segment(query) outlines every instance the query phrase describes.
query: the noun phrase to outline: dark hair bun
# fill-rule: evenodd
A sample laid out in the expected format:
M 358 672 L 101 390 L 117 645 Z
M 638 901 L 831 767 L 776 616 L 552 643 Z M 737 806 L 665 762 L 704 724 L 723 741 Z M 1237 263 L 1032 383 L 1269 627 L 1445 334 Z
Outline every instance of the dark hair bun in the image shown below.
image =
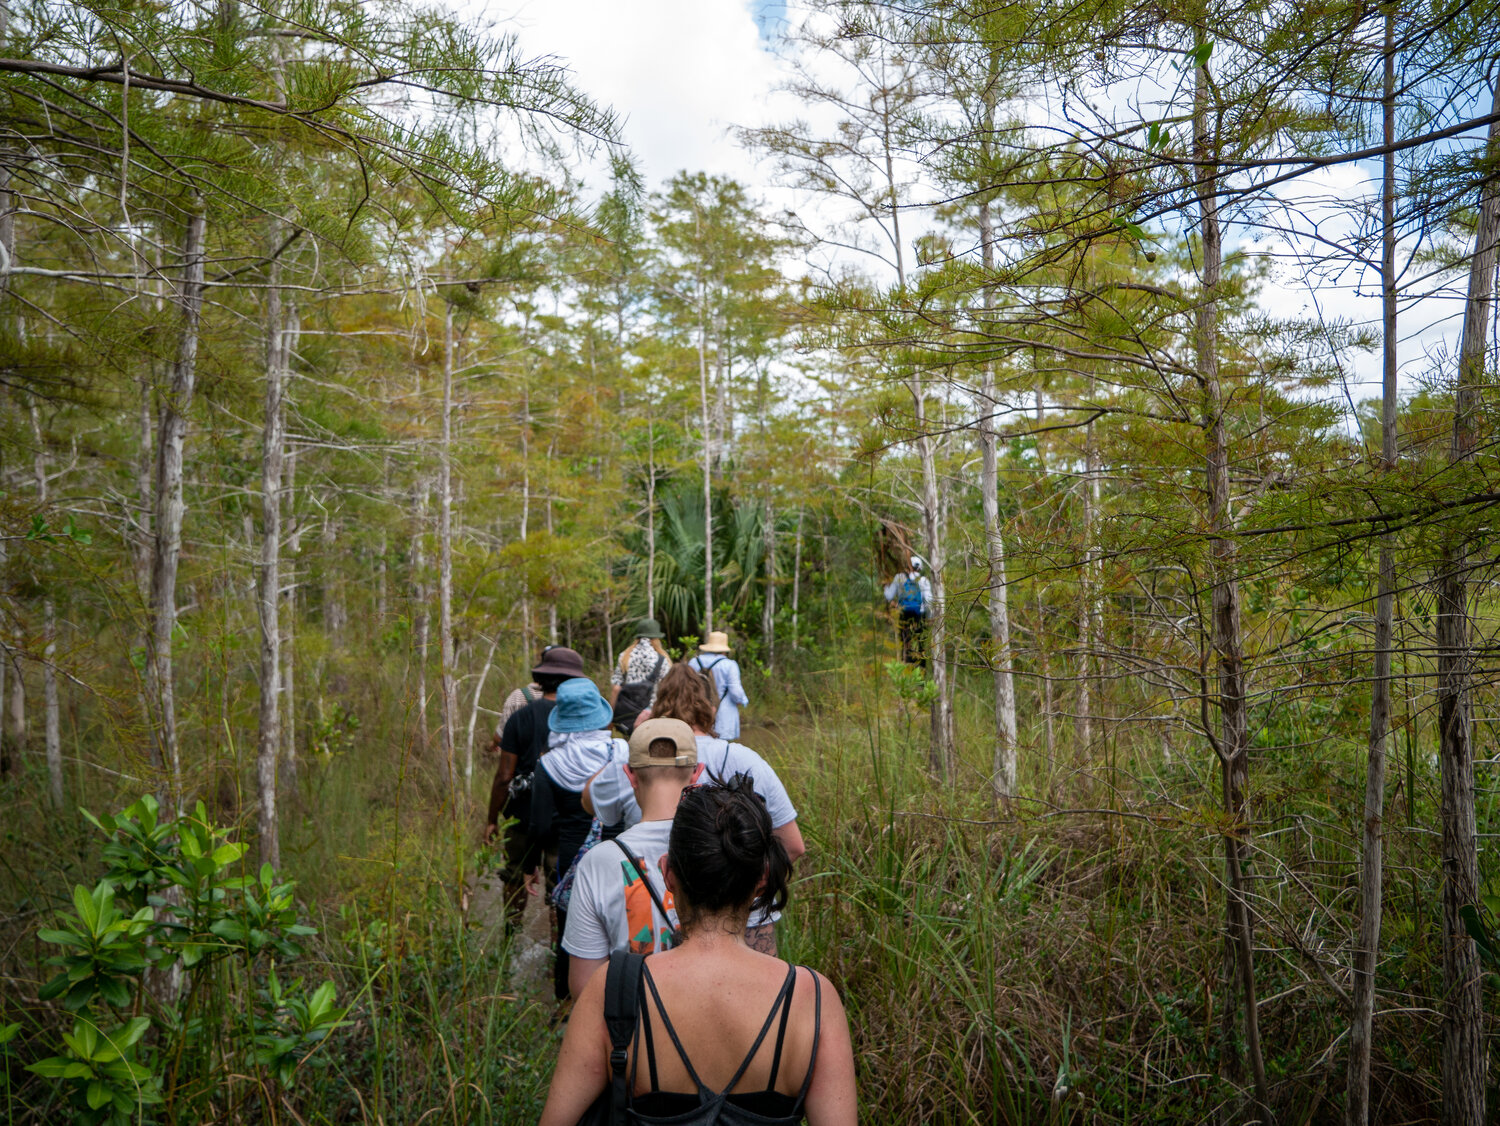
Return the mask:
M 747 774 L 735 774 L 731 779 L 685 789 L 673 820 L 668 856 L 684 906 L 692 912 L 718 913 L 746 907 L 778 911 L 786 904 L 790 862 L 782 842 L 775 836 L 765 804 Z

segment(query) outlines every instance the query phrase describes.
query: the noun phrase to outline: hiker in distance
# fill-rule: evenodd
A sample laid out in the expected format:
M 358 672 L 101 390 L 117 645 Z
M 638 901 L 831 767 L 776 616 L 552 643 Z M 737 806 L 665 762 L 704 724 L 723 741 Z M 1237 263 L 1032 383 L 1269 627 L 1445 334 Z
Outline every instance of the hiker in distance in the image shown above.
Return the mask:
M 926 645 L 927 620 L 932 610 L 932 594 L 930 580 L 922 573 L 926 564 L 919 555 L 913 554 L 910 558 L 910 570 L 898 573 L 884 589 L 885 603 L 896 606 L 898 616 L 902 661 L 927 668 Z
M 854 1066 L 847 1019 L 836 989 L 820 974 L 750 949 L 743 938 L 751 909 L 779 908 L 785 903 L 790 865 L 763 804 L 745 776 L 724 785 L 706 784 L 684 790 L 670 832 L 664 877 L 681 923 L 681 944 L 651 955 L 613 954 L 605 972 L 595 973 L 572 1010 L 540 1126 L 572 1126 L 576 1123 L 692 1123 L 853 1126 L 858 1118 Z
M 737 662 L 727 655 L 731 652 L 726 632 L 711 631 L 706 641 L 699 646 L 699 652 L 687 664 L 709 677 L 716 691 L 718 702 L 713 732 L 719 739 L 730 740 L 738 739 L 740 732 L 739 708 L 748 705 L 749 699 L 742 686 L 740 670 Z
M 684 789 L 698 778 L 698 746 L 690 726 L 676 719 L 658 718 L 640 722 L 632 733 L 623 770 L 640 812 L 640 820 L 609 842 L 603 842 L 578 859 L 562 944 L 569 955 L 569 986 L 576 999 L 591 978 L 617 949 L 642 954 L 672 948 L 679 922 L 659 865 L 667 852 L 673 817 Z
M 548 645 L 531 671 L 532 681 L 520 706 L 512 708 L 496 738 L 499 759 L 492 786 L 484 833 L 486 843 L 492 842 L 502 819 L 510 822 L 501 845 L 505 861 L 501 870 L 507 930 L 519 926 L 528 888 L 535 893 L 542 847 L 531 832 L 531 788 L 537 762 L 548 750 L 549 735 L 548 718 L 554 707 L 558 686 L 566 680 L 584 676 L 582 656 L 570 648 Z
M 767 810 L 774 832 L 792 864 L 805 853 L 805 844 L 797 822 L 797 813 L 779 776 L 771 765 L 749 747 L 713 736 L 714 708 L 710 688 L 704 677 L 687 665 L 678 665 L 659 684 L 654 718 L 672 718 L 686 723 L 694 734 L 703 779 L 720 782 L 740 773 L 748 777 Z M 624 772 L 622 758 L 615 758 L 590 780 L 584 796 L 585 806 L 606 826 L 637 824 L 643 814 Z M 774 955 L 777 950 L 775 928 L 779 912 L 757 908 L 749 918 L 746 942 L 757 950 Z
M 653 618 L 643 618 L 637 625 L 634 643 L 622 654 L 611 674 L 612 693 L 610 702 L 613 709 L 613 724 L 628 737 L 641 712 L 650 708 L 654 700 L 656 686 L 672 667 L 673 662 L 662 644 L 663 632 L 659 623 Z

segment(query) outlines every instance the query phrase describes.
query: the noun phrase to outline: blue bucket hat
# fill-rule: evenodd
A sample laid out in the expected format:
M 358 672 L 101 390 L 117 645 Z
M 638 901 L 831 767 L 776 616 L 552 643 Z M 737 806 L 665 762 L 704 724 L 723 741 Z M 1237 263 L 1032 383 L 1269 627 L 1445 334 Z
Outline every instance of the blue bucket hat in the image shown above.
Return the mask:
M 613 711 L 609 704 L 603 699 L 594 683 L 589 679 L 576 677 L 562 682 L 557 689 L 555 705 L 548 717 L 549 730 L 559 733 L 572 733 L 607 729 L 612 721 Z

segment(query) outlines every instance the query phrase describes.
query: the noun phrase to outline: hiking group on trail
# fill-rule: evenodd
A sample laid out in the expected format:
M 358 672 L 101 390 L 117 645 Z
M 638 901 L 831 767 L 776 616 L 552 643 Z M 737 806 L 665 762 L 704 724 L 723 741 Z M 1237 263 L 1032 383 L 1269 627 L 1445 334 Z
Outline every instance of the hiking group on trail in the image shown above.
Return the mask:
M 507 933 L 518 929 L 528 894 L 546 892 L 554 933 L 553 986 L 567 1028 L 542 1119 L 546 1126 L 669 1122 L 773 1123 L 852 1126 L 856 1118 L 853 1062 L 848 1025 L 837 991 L 819 973 L 778 960 L 776 933 L 794 865 L 805 851 L 794 805 L 776 772 L 758 753 L 739 743 L 739 709 L 750 704 L 724 632 L 712 631 L 692 659 L 673 664 L 655 619 L 638 624 L 634 641 L 611 670 L 611 701 L 604 700 L 574 649 L 549 645 L 532 668 L 532 682 L 509 697 L 494 744 L 499 753 L 484 837 L 499 846 Z

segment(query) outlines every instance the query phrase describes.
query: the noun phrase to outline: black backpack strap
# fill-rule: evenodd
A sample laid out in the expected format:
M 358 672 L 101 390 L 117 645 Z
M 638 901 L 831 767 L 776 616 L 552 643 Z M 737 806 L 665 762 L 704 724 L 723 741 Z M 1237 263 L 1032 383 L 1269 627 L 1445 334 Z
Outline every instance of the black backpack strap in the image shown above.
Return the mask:
M 612 953 L 607 969 L 604 1004 L 604 1016 L 610 1040 L 611 1105 L 609 1123 L 613 1126 L 624 1126 L 628 1093 L 627 1066 L 629 1043 L 634 1033 L 638 1018 L 644 956 L 619 950 Z
M 624 854 L 640 875 L 654 904 L 661 916 L 674 945 L 678 943 L 678 931 L 671 924 L 670 918 L 662 900 L 648 876 L 643 859 L 639 858 L 632 854 L 624 842 L 617 837 L 611 840 Z
M 655 685 L 660 679 L 662 672 L 662 666 L 666 658 L 662 655 L 658 654 L 650 676 L 649 684 Z

